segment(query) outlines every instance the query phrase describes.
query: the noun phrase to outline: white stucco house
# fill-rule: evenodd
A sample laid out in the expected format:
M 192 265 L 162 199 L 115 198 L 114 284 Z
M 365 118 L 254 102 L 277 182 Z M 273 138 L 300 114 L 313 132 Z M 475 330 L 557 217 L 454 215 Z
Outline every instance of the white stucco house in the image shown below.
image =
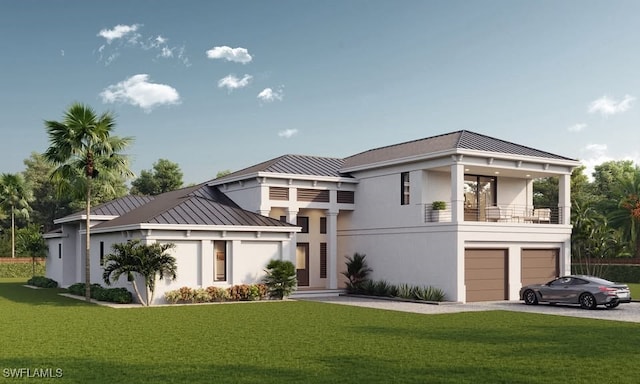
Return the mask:
M 159 284 L 155 302 L 160 303 L 164 291 L 181 287 L 227 286 L 260 281 L 266 262 L 275 257 L 296 263 L 300 290 L 334 290 L 344 286 L 345 257 L 357 252 L 366 254 L 374 280 L 383 279 L 395 284 L 430 285 L 443 289 L 448 300 L 464 302 L 491 300 L 517 299 L 520 287 L 531 282 L 540 282 L 570 271 L 570 174 L 580 163 L 576 160 L 468 131 L 458 131 L 427 138 L 370 150 L 342 159 L 311 156 L 285 155 L 198 185 L 154 197 L 125 197 L 93 208 L 91 218 L 92 280 L 100 284 L 102 274 L 101 257 L 110 252 L 112 244 L 134 238 L 149 242 L 172 242 L 177 244 L 174 254 L 178 261 L 178 280 Z M 50 257 L 47 263 L 47 276 L 66 286 L 83 280 L 84 214 L 79 213 L 55 220 L 61 228 L 47 235 Z M 533 179 L 552 176 L 559 179 L 558 205 L 551 207 L 533 206 Z M 446 209 L 436 212 L 432 208 L 433 201 L 444 201 Z

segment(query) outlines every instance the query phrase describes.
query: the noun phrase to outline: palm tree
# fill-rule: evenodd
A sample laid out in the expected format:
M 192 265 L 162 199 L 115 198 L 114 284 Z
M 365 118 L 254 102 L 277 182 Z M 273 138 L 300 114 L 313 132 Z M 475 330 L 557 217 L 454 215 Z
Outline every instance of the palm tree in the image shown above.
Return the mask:
M 44 121 L 50 140 L 50 145 L 44 154 L 45 159 L 55 166 L 51 176 L 60 196 L 71 194 L 84 196 L 85 206 L 86 251 L 85 256 L 85 299 L 90 302 L 90 217 L 93 180 L 100 179 L 106 181 L 98 184 L 106 189 L 113 188 L 111 182 L 120 177 L 133 177 L 133 173 L 128 169 L 128 157 L 120 153 L 134 140 L 129 137 L 120 138 L 111 134 L 115 126 L 114 118 L 109 112 L 98 116 L 93 109 L 86 105 L 75 103 L 66 111 L 62 121 Z
M 10 213 L 11 219 L 11 240 L 12 258 L 15 258 L 15 219 L 16 215 L 28 218 L 30 209 L 29 202 L 32 201 L 32 193 L 30 189 L 27 185 L 23 177 L 19 174 L 13 174 L 5 173 L 0 176 L 0 204 Z
M 175 280 L 177 276 L 177 267 L 175 258 L 166 252 L 176 246 L 172 243 L 160 244 L 162 243 L 142 244 L 140 240 L 132 240 L 125 243 L 119 243 L 112 246 L 114 253 L 106 256 L 103 277 L 105 284 L 110 285 L 114 281 L 118 280 L 120 276 L 126 276 L 128 281 L 132 282 L 133 288 L 138 299 L 141 304 L 148 306 L 153 302 L 156 280 L 165 277 Z M 145 284 L 146 300 L 143 300 L 136 282 L 134 273 L 143 277 Z
M 624 239 L 628 242 L 630 248 L 636 257 L 640 257 L 640 168 L 636 168 L 634 173 L 625 176 L 620 178 L 615 186 L 615 191 L 619 199 L 613 206 L 608 215 L 611 225 L 621 231 Z

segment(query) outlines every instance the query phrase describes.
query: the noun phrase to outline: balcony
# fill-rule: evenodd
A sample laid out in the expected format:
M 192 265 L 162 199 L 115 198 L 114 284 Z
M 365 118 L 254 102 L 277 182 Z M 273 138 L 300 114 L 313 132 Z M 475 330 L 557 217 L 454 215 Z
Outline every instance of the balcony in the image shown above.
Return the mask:
M 562 208 L 556 207 L 535 207 L 520 205 L 499 205 L 480 208 L 464 207 L 464 222 L 487 222 L 537 224 L 562 224 Z M 424 213 L 425 223 L 442 222 L 452 222 L 452 216 L 451 203 L 448 203 L 446 209 L 442 210 L 433 210 L 430 204 L 424 204 Z

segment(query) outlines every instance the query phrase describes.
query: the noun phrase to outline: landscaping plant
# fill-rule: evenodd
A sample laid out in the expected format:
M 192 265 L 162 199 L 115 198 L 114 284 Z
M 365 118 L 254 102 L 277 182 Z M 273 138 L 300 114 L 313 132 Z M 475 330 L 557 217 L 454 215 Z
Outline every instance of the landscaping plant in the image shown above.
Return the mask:
M 282 300 L 285 297 L 290 295 L 294 291 L 297 286 L 296 270 L 294 264 L 289 261 L 277 260 L 272 260 L 267 264 L 266 275 L 264 281 L 270 297 Z
M 351 257 L 347 257 L 347 263 L 346 261 L 347 270 L 341 273 L 350 280 L 347 283 L 347 291 L 351 293 L 356 293 L 360 291 L 364 282 L 368 280 L 368 276 L 372 271 L 372 269 L 368 267 L 365 254 L 356 253 Z

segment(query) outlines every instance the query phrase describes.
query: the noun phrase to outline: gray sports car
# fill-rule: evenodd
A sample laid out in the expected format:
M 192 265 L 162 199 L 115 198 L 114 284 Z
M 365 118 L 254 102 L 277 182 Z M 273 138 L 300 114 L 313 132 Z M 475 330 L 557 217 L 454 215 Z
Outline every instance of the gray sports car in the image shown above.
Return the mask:
M 546 302 L 552 304 L 559 303 L 578 304 L 585 309 L 594 309 L 599 305 L 603 305 L 607 308 L 615 308 L 621 303 L 629 303 L 631 299 L 630 291 L 628 285 L 615 283 L 607 280 L 592 276 L 580 275 L 562 276 L 545 284 L 535 284 L 522 287 L 520 291 L 520 298 L 526 305 L 534 305 L 540 302 Z

